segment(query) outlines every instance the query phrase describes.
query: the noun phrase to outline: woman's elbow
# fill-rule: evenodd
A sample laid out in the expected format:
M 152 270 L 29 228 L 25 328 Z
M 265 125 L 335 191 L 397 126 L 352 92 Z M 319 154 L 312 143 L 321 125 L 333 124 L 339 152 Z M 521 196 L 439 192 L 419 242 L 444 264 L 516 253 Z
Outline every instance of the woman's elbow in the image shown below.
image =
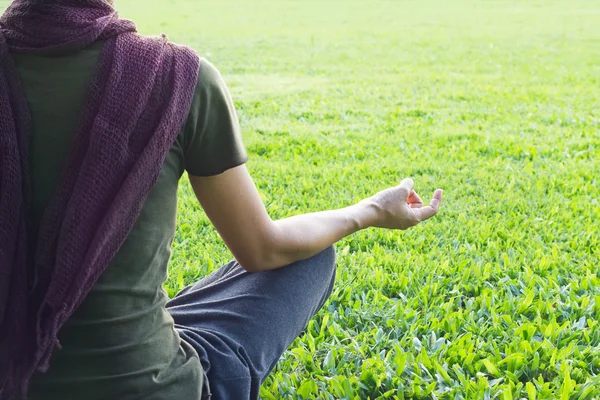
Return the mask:
M 237 258 L 238 263 L 246 272 L 252 273 L 270 270 L 279 268 L 289 264 L 281 255 L 271 249 L 263 251 L 257 252 L 254 255 Z
M 264 270 L 259 263 L 248 261 L 247 260 L 243 261 L 237 260 L 238 263 L 241 267 L 243 269 L 247 272 L 250 273 L 260 272 L 260 271 Z
M 234 254 L 235 259 L 237 263 L 241 268 L 247 272 L 251 273 L 260 271 L 260 262 L 259 258 L 255 255 L 246 252 L 243 254 Z
M 255 250 L 254 254 L 247 254 L 236 258 L 239 265 L 246 271 L 250 273 L 260 272 L 266 270 L 273 269 L 270 255 L 266 252 L 260 251 Z
M 275 269 L 283 266 L 289 264 L 286 255 L 281 251 L 276 230 L 271 230 L 268 234 L 256 235 L 256 240 L 250 246 L 249 241 L 241 254 L 236 254 L 236 259 L 239 265 L 246 271 L 250 273 Z

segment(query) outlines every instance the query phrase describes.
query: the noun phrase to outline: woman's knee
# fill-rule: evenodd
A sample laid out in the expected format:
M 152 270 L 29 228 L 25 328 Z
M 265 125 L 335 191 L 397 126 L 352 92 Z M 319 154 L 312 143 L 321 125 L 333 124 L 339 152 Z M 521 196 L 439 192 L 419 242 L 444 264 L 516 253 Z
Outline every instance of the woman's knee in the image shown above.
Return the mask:
M 335 246 L 333 245 L 327 248 L 320 253 L 324 257 L 332 264 L 335 264 L 336 258 L 336 253 Z
M 321 287 L 324 291 L 329 291 L 335 279 L 336 271 L 336 255 L 334 247 L 330 246 L 319 253 L 307 259 L 301 260 L 282 268 L 266 272 L 262 277 L 272 282 L 272 276 L 278 276 L 277 281 L 285 285 L 304 285 L 312 290 L 320 291 Z
M 317 277 L 317 281 L 325 284 L 325 290 L 328 292 L 327 297 L 332 290 L 336 275 L 336 254 L 334 246 L 330 246 L 318 254 L 307 260 L 312 266 L 312 274 Z
M 322 307 L 332 293 L 335 282 L 336 274 L 336 255 L 334 246 L 331 246 L 315 256 L 316 260 L 315 264 L 319 270 L 316 274 L 319 276 L 318 283 L 315 287 L 319 287 L 321 292 L 320 295 L 321 299 L 315 313 Z
M 336 255 L 334 247 L 330 246 L 319 253 L 309 258 L 297 262 L 285 268 L 286 271 L 281 271 L 282 274 L 285 273 L 291 276 L 297 276 L 301 281 L 311 282 L 310 285 L 317 289 L 321 283 L 327 286 L 335 279 L 336 269 Z
M 330 246 L 324 250 L 320 253 L 313 257 L 318 264 L 320 269 L 321 268 L 329 272 L 335 277 L 336 261 L 336 252 L 334 246 Z

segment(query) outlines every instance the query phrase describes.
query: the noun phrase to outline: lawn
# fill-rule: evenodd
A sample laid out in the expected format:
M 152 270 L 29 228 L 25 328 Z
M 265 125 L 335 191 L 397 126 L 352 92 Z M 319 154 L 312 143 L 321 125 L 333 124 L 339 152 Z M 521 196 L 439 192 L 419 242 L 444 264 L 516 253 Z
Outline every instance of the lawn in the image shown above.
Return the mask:
M 135 0 L 120 0 L 121 13 L 136 20 L 144 33 L 167 32 L 172 40 L 189 44 L 220 68 L 234 97 L 250 157 L 249 166 L 273 218 L 348 205 L 411 175 L 419 191 L 430 195 L 437 186 L 446 191 L 445 207 L 436 219 L 405 233 L 370 229 L 340 243 L 337 287 L 327 305 L 285 355 L 263 389 L 262 398 L 454 398 L 591 398 L 600 396 L 600 228 L 600 4 L 596 2 L 541 2 L 249 1 L 145 0 L 143 8 Z M 186 182 L 181 188 L 179 228 L 174 244 L 171 278 L 166 284 L 172 293 L 209 272 L 231 257 L 202 212 Z
M 121 14 L 137 21 L 141 33 L 167 33 L 171 40 L 191 45 L 220 69 L 233 95 L 250 157 L 248 166 L 273 218 L 348 205 L 411 176 L 419 192 L 429 197 L 437 187 L 445 188 L 445 204 L 437 218 L 406 232 L 368 229 L 338 243 L 338 282 L 328 303 L 286 353 L 261 390 L 263 399 L 591 399 L 600 397 L 600 25 L 599 1 L 366 1 L 117 0 Z M 180 191 L 179 222 L 167 288 L 171 294 L 215 269 L 232 257 L 199 207 L 185 178 Z

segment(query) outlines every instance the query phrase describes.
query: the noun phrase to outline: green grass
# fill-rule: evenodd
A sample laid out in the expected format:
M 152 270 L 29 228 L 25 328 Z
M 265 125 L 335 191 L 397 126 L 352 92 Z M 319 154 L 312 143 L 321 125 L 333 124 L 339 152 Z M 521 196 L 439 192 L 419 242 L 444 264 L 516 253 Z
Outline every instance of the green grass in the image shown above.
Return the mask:
M 600 396 L 600 268 L 599 261 L 600 175 L 600 5 L 596 2 L 528 2 L 256 1 L 147 1 L 120 0 L 123 14 L 135 19 L 144 33 L 168 32 L 172 40 L 190 44 L 220 68 L 234 96 L 250 157 L 249 166 L 273 218 L 347 205 L 410 176 L 414 178 L 420 192 L 430 195 L 437 186 L 446 189 L 446 202 L 439 217 L 406 233 L 370 229 L 339 243 L 338 283 L 329 302 L 285 355 L 263 387 L 263 399 L 443 398 L 448 399 L 591 398 Z M 181 188 L 180 215 L 168 288 L 173 293 L 231 258 L 196 202 L 187 183 Z
M 332 298 L 285 354 L 261 392 L 264 399 L 403 399 L 588 399 L 600 397 L 600 238 L 600 4 L 596 1 L 340 1 L 144 0 L 119 0 L 117 5 L 125 16 L 135 19 L 143 33 L 167 32 L 172 40 L 189 44 L 220 68 L 235 100 L 250 157 L 248 165 L 273 218 L 348 205 L 411 175 L 420 193 L 429 195 L 439 186 L 445 189 L 446 201 L 439 217 L 407 232 L 366 230 L 338 244 L 338 279 Z M 171 294 L 216 268 L 231 257 L 199 207 L 186 180 L 180 191 L 179 224 L 167 286 Z

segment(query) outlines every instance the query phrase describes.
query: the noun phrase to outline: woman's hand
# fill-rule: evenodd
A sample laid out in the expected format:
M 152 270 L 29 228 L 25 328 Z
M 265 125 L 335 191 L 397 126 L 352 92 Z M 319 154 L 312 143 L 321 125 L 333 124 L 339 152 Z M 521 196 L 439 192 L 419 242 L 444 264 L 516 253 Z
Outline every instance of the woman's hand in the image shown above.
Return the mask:
M 359 203 L 365 205 L 374 210 L 374 217 L 370 225 L 374 227 L 404 230 L 414 226 L 423 221 L 432 217 L 438 212 L 442 199 L 443 191 L 440 189 L 436 190 L 429 205 L 425 206 L 419 195 L 413 190 L 414 184 L 413 179 L 407 178 L 402 181 L 400 185 L 382 191 L 371 197 Z

